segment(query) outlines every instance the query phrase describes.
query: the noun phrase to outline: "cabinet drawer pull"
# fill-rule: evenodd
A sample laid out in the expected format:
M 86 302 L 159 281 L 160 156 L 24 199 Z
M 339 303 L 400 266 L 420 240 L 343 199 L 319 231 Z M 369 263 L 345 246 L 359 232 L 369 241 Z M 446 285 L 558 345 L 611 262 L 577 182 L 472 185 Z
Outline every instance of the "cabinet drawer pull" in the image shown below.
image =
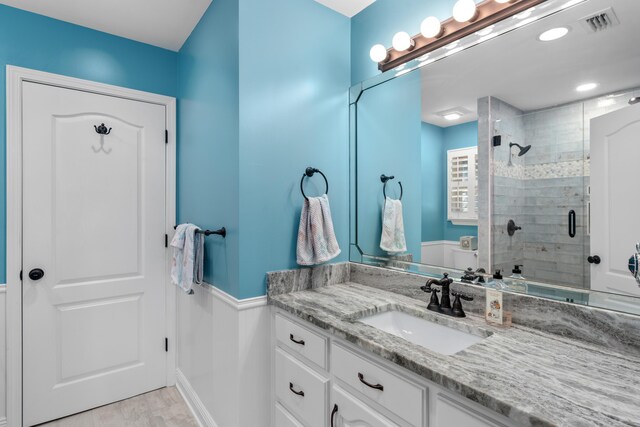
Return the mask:
M 336 414 L 338 411 L 338 405 L 336 404 L 335 403 L 332 411 L 331 414 L 331 427 L 333 427 L 335 426 L 334 422 L 334 418 Z
M 289 386 L 289 388 L 291 392 L 299 396 L 304 397 L 305 394 L 304 391 L 298 391 L 294 390 L 293 385 L 290 381 Z
M 384 389 L 383 385 L 379 384 L 371 384 L 369 383 L 364 379 L 364 375 L 362 373 L 358 373 L 358 377 L 361 383 L 362 383 L 368 386 L 368 387 L 382 391 L 384 390 Z
M 303 340 L 297 340 L 295 339 L 293 334 L 290 333 L 290 340 L 295 343 L 301 345 L 305 346 L 305 341 Z

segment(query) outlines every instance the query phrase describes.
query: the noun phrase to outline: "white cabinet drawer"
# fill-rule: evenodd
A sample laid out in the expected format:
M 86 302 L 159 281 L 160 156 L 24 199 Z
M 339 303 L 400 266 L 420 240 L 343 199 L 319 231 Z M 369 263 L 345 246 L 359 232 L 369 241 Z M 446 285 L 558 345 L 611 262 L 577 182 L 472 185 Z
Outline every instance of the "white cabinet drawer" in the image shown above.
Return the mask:
M 382 416 L 339 387 L 333 385 L 330 405 L 332 409 L 331 415 L 330 426 L 334 427 L 397 427 L 397 425 L 387 420 Z
M 506 427 L 506 425 L 487 416 L 443 394 L 438 394 L 435 411 L 436 411 L 436 427 L 460 426 L 471 427 Z
M 275 408 L 275 427 L 303 427 L 289 412 L 280 405 L 276 403 Z
M 322 377 L 277 347 L 275 353 L 275 393 L 278 401 L 306 425 L 310 427 L 326 427 L 327 411 L 326 401 L 328 380 Z
M 331 365 L 333 374 L 350 386 L 414 426 L 423 426 L 425 417 L 425 406 L 427 402 L 427 393 L 425 388 L 404 380 L 393 373 L 337 345 L 332 346 Z
M 275 331 L 276 337 L 279 343 L 311 361 L 325 370 L 327 367 L 327 339 L 298 324 L 291 321 L 283 316 L 276 314 L 275 319 Z

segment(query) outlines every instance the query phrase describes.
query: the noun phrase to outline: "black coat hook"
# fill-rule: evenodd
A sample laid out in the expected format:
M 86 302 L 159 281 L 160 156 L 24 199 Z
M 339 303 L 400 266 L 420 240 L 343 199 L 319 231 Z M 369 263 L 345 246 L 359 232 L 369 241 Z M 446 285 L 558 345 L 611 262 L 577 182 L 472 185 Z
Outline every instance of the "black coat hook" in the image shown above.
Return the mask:
M 107 128 L 103 122 L 100 126 L 95 126 L 94 124 L 94 127 L 97 133 L 101 135 L 107 135 L 111 133 L 112 128 Z

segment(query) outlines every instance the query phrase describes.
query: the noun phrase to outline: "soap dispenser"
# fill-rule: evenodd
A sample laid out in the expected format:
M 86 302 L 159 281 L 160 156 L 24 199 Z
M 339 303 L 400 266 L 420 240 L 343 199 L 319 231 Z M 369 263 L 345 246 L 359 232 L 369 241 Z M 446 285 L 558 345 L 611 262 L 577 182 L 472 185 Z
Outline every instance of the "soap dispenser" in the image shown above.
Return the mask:
M 524 265 L 515 265 L 512 271 L 512 275 L 508 278 L 510 279 L 507 284 L 507 289 L 515 292 L 526 293 L 528 289 L 525 279 L 522 273 L 521 267 Z
M 494 289 L 503 290 L 506 288 L 501 271 L 500 269 L 496 270 L 491 279 L 486 283 L 486 287 Z
M 524 280 L 524 276 L 523 278 L 522 273 L 521 267 L 523 267 L 523 265 L 514 265 L 514 269 L 512 271 L 512 275 L 509 277 L 512 279 L 517 279 Z

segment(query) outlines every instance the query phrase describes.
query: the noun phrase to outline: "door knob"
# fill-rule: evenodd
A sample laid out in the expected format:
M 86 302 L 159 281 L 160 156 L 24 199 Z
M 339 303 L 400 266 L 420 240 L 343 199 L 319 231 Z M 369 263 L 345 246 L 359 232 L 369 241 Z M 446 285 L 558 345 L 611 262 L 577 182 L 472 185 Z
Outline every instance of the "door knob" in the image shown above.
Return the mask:
M 591 264 L 600 264 L 601 260 L 601 258 L 597 255 L 593 256 L 589 256 L 587 259 L 587 261 Z
M 34 269 L 32 269 L 29 273 L 29 278 L 32 280 L 36 281 L 42 279 L 44 276 L 44 272 L 42 269 L 38 268 Z

